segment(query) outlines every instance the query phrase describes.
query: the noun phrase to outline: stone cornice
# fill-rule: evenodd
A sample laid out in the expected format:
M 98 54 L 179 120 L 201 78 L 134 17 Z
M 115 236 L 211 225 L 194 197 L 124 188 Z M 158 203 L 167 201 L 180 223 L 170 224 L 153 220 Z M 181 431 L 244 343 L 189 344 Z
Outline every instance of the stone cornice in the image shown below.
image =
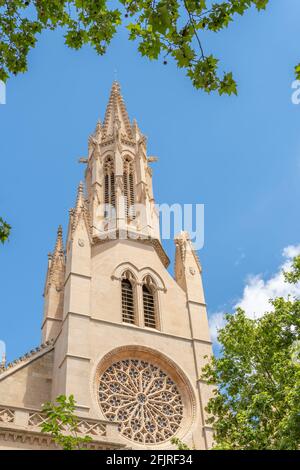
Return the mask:
M 180 340 L 204 344 L 212 345 L 212 341 L 205 340 L 198 338 L 193 338 L 185 336 L 182 336 L 158 330 L 152 328 L 142 327 L 137 325 L 131 324 L 114 322 L 107 320 L 96 318 L 92 316 L 83 315 L 79 313 L 73 312 L 68 312 L 63 321 L 64 323 L 69 316 L 79 316 L 85 318 L 89 318 L 90 321 L 112 325 L 118 328 L 135 329 L 143 333 L 147 333 L 158 336 L 162 336 L 169 337 Z
M 41 432 L 41 426 L 46 422 L 47 417 L 43 412 L 26 408 L 19 408 L 0 404 L 0 442 L 11 442 L 53 449 L 59 449 L 49 434 Z M 112 423 L 108 421 L 81 417 L 77 415 L 77 432 L 80 437 L 88 436 L 92 438 L 91 442 L 87 444 L 86 448 L 90 449 L 101 450 L 106 449 L 108 450 L 125 448 L 126 446 L 119 437 L 117 423 Z M 68 433 L 67 428 L 61 432 Z
M 60 450 L 56 443 L 55 443 L 51 437 L 44 433 L 37 431 L 28 431 L 24 429 L 13 429 L 7 426 L 2 426 L 0 423 L 0 441 L 15 443 L 21 443 L 27 445 L 37 446 L 49 450 Z M 91 450 L 114 450 L 125 449 L 127 446 L 124 444 L 118 443 L 111 441 L 104 437 L 101 442 L 94 440 L 90 442 L 85 444 L 84 448 Z
M 120 235 L 119 230 L 115 230 L 114 232 L 110 232 L 109 236 L 105 237 L 105 236 L 101 237 L 97 236 L 93 237 L 93 244 L 96 245 L 102 243 L 119 240 L 126 241 L 126 240 L 139 242 L 149 246 L 152 246 L 155 250 L 165 268 L 169 267 L 170 261 L 161 243 L 158 239 L 144 236 L 134 232 L 126 231 L 130 236 L 124 238 L 119 236 Z

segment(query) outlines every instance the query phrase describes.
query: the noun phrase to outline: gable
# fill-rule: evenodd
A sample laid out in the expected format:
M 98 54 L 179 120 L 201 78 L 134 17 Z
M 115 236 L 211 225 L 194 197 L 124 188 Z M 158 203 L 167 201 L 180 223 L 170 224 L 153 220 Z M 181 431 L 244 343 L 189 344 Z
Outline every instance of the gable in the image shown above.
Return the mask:
M 27 362 L 11 368 L 0 374 L 0 404 L 7 405 L 25 407 L 30 407 L 40 409 L 42 404 L 51 399 L 52 372 L 53 366 L 53 348 L 51 350 L 34 357 Z

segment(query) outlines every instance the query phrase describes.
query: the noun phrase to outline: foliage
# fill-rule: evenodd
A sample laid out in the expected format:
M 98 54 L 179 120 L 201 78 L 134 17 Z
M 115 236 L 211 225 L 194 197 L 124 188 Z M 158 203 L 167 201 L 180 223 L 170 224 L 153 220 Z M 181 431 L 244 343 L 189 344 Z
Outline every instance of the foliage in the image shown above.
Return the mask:
M 7 241 L 10 234 L 11 228 L 11 226 L 7 223 L 0 217 L 0 241 L 2 244 L 6 241 Z
M 171 443 L 175 445 L 176 446 L 178 450 L 190 450 L 188 446 L 178 438 L 177 437 L 173 437 L 172 439 L 171 437 Z
M 226 0 L 213 2 L 204 0 L 118 0 L 119 8 L 109 8 L 109 1 L 103 0 L 0 0 L 0 80 L 6 81 L 10 74 L 16 74 L 27 70 L 27 57 L 29 52 L 36 44 L 38 34 L 45 30 L 52 30 L 62 27 L 65 32 L 65 42 L 70 48 L 79 49 L 86 44 L 90 44 L 100 56 L 105 53 L 120 24 L 125 23 L 129 31 L 129 40 L 139 40 L 138 51 L 150 59 L 164 58 L 164 63 L 167 64 L 167 56 L 171 56 L 176 62 L 178 67 L 185 69 L 194 86 L 208 92 L 217 90 L 221 94 L 237 94 L 237 87 L 231 72 L 220 74 L 218 67 L 218 59 L 204 50 L 203 37 L 207 32 L 217 32 L 228 27 L 236 15 L 243 15 L 249 8 L 254 7 L 258 10 L 264 9 L 270 0 Z
M 215 449 L 288 449 L 293 450 L 300 449 L 300 342 L 300 300 L 277 298 L 272 300 L 273 310 L 257 320 L 248 318 L 242 310 L 238 309 L 235 315 L 226 315 L 227 324 L 219 332 L 218 339 L 221 345 L 221 356 L 213 359 L 203 370 L 203 379 L 216 386 L 213 397 L 209 401 L 207 409 L 211 416 L 208 421 L 214 428 Z M 294 260 L 292 272 L 286 276 L 289 281 L 296 282 L 300 279 L 300 256 Z
M 297 79 L 300 80 L 300 62 L 299 64 L 295 66 L 295 74 Z
M 293 259 L 292 268 L 290 272 L 284 272 L 284 276 L 287 283 L 288 282 L 294 284 L 298 282 L 300 279 L 300 256 L 298 256 Z
M 84 449 L 87 443 L 91 442 L 92 440 L 89 436 L 81 437 L 77 435 L 78 420 L 74 413 L 75 409 L 75 404 L 74 396 L 70 395 L 67 399 L 66 395 L 61 395 L 56 398 L 56 404 L 48 402 L 43 405 L 42 411 L 47 415 L 47 419 L 41 426 L 42 432 L 49 433 L 57 444 L 64 450 L 75 450 Z

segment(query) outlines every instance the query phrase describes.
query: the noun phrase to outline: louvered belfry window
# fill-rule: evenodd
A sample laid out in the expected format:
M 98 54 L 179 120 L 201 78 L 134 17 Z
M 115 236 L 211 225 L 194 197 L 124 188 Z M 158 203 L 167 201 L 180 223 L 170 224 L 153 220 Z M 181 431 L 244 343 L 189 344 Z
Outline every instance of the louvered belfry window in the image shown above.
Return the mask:
M 134 175 L 134 168 L 133 163 L 130 157 L 125 157 L 124 162 L 123 178 L 124 184 L 125 208 L 125 217 L 128 219 L 135 219 L 135 211 L 133 206 L 135 203 L 135 198 Z
M 143 299 L 144 319 L 144 323 L 145 327 L 156 328 L 157 328 L 156 308 L 155 301 L 155 297 L 153 289 L 148 283 L 144 283 L 142 288 L 143 292 Z
M 121 283 L 122 287 L 122 320 L 127 323 L 134 324 L 135 322 L 135 315 L 134 294 L 133 287 L 131 281 L 128 279 L 123 279 Z
M 105 204 L 115 207 L 115 182 L 114 165 L 113 161 L 111 157 L 108 157 L 105 162 L 104 167 L 104 200 Z

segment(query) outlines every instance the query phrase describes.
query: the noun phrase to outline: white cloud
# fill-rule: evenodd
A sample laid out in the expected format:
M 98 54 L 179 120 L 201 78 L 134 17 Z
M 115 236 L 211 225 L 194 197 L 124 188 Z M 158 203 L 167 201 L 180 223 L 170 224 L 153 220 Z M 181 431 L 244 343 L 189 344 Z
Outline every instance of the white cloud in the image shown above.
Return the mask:
M 217 338 L 218 330 L 224 326 L 225 325 L 224 314 L 223 312 L 216 312 L 209 316 L 209 322 L 211 337 L 211 341 L 212 339 L 213 343 L 217 342 Z
M 247 278 L 242 297 L 239 300 L 233 307 L 234 312 L 237 307 L 241 307 L 249 318 L 258 318 L 268 311 L 272 311 L 272 306 L 268 300 L 278 297 L 284 297 L 285 299 L 290 295 L 294 297 L 300 297 L 300 283 L 294 285 L 285 282 L 282 271 L 290 269 L 293 258 L 300 254 L 300 245 L 295 246 L 291 245 L 284 248 L 282 255 L 284 259 L 282 263 L 275 274 L 266 280 L 261 275 L 251 275 Z M 224 324 L 223 315 L 222 311 L 211 314 L 209 320 L 211 332 L 212 340 L 216 341 L 218 331 Z

